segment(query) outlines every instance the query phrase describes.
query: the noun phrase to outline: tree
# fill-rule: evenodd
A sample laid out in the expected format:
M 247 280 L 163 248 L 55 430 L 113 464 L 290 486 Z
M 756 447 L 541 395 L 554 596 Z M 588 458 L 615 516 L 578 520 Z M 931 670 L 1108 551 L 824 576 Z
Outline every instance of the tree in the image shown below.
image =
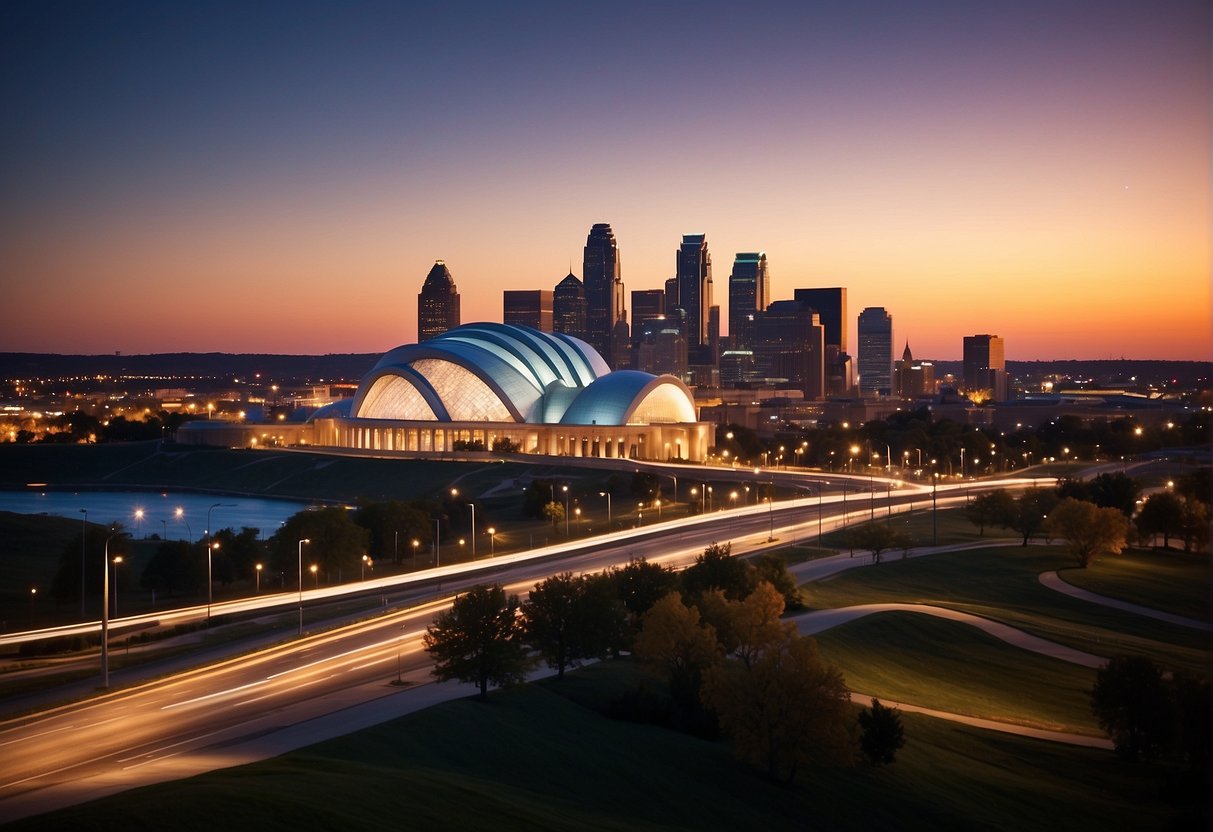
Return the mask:
M 262 557 L 264 546 L 258 539 L 260 529 L 251 527 L 243 527 L 238 534 L 229 528 L 217 531 L 213 537 L 219 548 L 213 552 L 212 574 L 214 579 L 225 586 L 240 578 L 252 578 L 255 571 L 255 564 Z
M 1120 656 L 1112 659 L 1098 671 L 1091 698 L 1092 711 L 1102 728 L 1114 742 L 1117 753 L 1131 759 L 1151 759 L 1163 750 L 1168 741 L 1171 718 L 1169 696 L 1161 668 L 1145 656 Z
M 778 552 L 766 552 L 747 561 L 753 569 L 756 581 L 760 583 L 764 581 L 772 585 L 783 597 L 785 608 L 798 610 L 804 608 L 804 603 L 795 579 L 788 570 L 784 556 Z
M 1181 531 L 1183 538 L 1185 552 L 1203 550 L 1208 546 L 1210 539 L 1209 504 L 1190 497 L 1183 502 L 1183 517 Z
M 1136 504 L 1141 492 L 1141 485 L 1136 479 L 1120 472 L 1099 474 L 1090 483 L 1091 500 L 1099 507 L 1114 508 L 1122 512 L 1127 518 L 1131 518 L 1136 508 Z
M 59 556 L 59 564 L 51 585 L 51 594 L 57 601 L 64 602 L 77 600 L 81 597 L 82 557 L 84 558 L 84 595 L 90 605 L 96 603 L 99 609 L 102 590 L 102 581 L 105 558 L 106 542 L 109 538 L 109 557 L 127 556 L 128 538 L 121 524 L 115 523 L 105 526 L 89 523 L 84 532 L 83 549 L 81 537 L 78 535 L 64 547 Z M 125 582 L 127 571 L 119 570 L 119 579 Z
M 608 572 L 609 578 L 615 589 L 615 595 L 624 605 L 627 611 L 637 620 L 664 596 L 678 588 L 679 578 L 671 569 L 638 557 L 622 567 L 614 567 Z
M 714 589 L 722 590 L 727 599 L 739 600 L 747 596 L 753 589 L 756 582 L 753 570 L 747 563 L 731 555 L 731 545 L 727 543 L 723 545 L 713 542 L 696 559 L 693 565 L 684 570 L 680 576 L 684 597 L 692 601 L 705 592 Z
M 850 713 L 849 691 L 838 669 L 821 663 L 813 639 L 789 632 L 784 640 L 762 653 L 750 666 L 734 661 L 715 666 L 706 673 L 703 701 L 716 712 L 722 730 L 731 737 L 738 757 L 765 770 L 768 776 L 779 782 L 791 782 L 800 766 L 819 754 L 843 762 L 850 762 L 854 741 L 849 731 Z
M 1118 509 L 1097 507 L 1093 504 L 1067 497 L 1059 503 L 1048 516 L 1045 527 L 1051 536 L 1063 538 L 1067 541 L 1067 549 L 1076 559 L 1080 568 L 1086 568 L 1097 556 L 1117 554 L 1125 548 L 1129 522 Z
M 432 530 L 432 522 L 427 513 L 414 504 L 398 500 L 360 501 L 353 517 L 354 522 L 369 533 L 365 553 L 377 560 L 399 562 L 400 540 L 405 540 L 405 551 L 412 554 L 411 539 L 429 541 Z
M 175 540 L 160 542 L 155 553 L 144 568 L 140 578 L 140 587 L 168 594 L 178 594 L 193 590 L 204 590 L 206 580 L 205 551 L 200 545 Z
M 872 551 L 874 563 L 880 563 L 882 552 L 892 548 L 897 548 L 903 545 L 905 536 L 903 531 L 894 528 L 891 524 L 871 522 L 852 529 L 849 533 L 851 546 Z
M 634 651 L 641 659 L 664 670 L 667 675 L 671 694 L 675 702 L 684 709 L 693 710 L 698 702 L 701 679 L 704 671 L 719 660 L 719 649 L 715 629 L 710 625 L 702 625 L 698 608 L 686 606 L 677 592 L 672 592 L 658 600 L 643 617 L 640 630 L 635 639 Z
M 997 490 L 981 494 L 974 498 L 966 507 L 966 515 L 971 523 L 979 527 L 979 535 L 984 536 L 984 527 L 996 525 L 1012 511 L 1014 500 L 1008 492 L 1001 490 Z
M 552 576 L 535 586 L 522 606 L 523 626 L 526 642 L 536 650 L 549 666 L 557 669 L 558 678 L 562 678 L 567 667 L 575 667 L 584 659 L 604 657 L 616 644 L 625 622 L 625 615 L 621 604 L 609 594 L 602 581 L 576 576 L 569 572 Z
M 297 571 L 298 541 L 302 539 L 311 540 L 303 552 L 305 563 L 317 563 L 327 575 L 336 572 L 339 580 L 343 569 L 356 576 L 361 557 L 366 552 L 369 536 L 365 528 L 355 523 L 350 513 L 343 507 L 331 506 L 313 510 L 306 510 L 289 517 L 269 541 L 275 567 L 288 574 Z
M 872 765 L 891 764 L 895 761 L 896 752 L 906 744 L 899 709 L 886 707 L 874 697 L 871 701 L 871 707 L 862 709 L 858 717 L 858 721 L 862 732 L 860 740 L 861 751 Z
M 544 505 L 542 510 L 545 518 L 550 520 L 554 531 L 557 527 L 557 524 L 565 518 L 565 508 L 562 503 L 555 501 L 550 501 Z
M 520 606 L 517 595 L 507 595 L 500 584 L 476 586 L 463 595 L 457 596 L 449 609 L 438 614 L 423 636 L 424 647 L 436 662 L 432 675 L 443 681 L 453 679 L 477 684 L 481 700 L 486 698 L 488 685 L 510 686 L 522 682 L 531 664 L 522 636 L 522 629 L 518 613 Z
M 1169 491 L 1162 491 L 1149 496 L 1145 501 L 1136 519 L 1137 530 L 1144 537 L 1154 538 L 1161 533 L 1164 539 L 1163 547 L 1168 549 L 1170 536 L 1182 534 L 1184 519 L 1184 502 L 1175 494 Z
M 1044 528 L 1045 518 L 1058 502 L 1055 492 L 1033 488 L 1026 491 L 1014 500 L 1007 515 L 999 521 L 1000 525 L 1018 532 L 1022 535 L 1022 545 L 1026 547 L 1031 537 Z

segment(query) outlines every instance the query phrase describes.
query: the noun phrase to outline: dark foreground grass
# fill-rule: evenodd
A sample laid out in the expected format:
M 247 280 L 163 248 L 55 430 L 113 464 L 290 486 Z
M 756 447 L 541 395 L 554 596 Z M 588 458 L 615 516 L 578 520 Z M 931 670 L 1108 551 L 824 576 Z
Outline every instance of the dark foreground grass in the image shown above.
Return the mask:
M 968 829 L 1166 828 L 1181 809 L 1158 800 L 1150 770 L 1123 763 L 1110 754 L 981 731 L 910 714 L 903 715 L 908 742 L 895 765 L 886 768 L 811 766 L 789 787 L 775 786 L 733 759 L 726 744 L 703 741 L 663 729 L 609 720 L 589 706 L 633 671 L 626 663 L 610 662 L 567 678 L 492 696 L 488 702 L 461 700 L 269 761 L 139 790 L 13 824 L 13 829 L 229 830 L 367 830 L 394 829 L 513 830 Z
M 1205 673 L 1209 659 L 1209 633 L 1162 622 L 1069 597 L 1040 585 L 1039 573 L 1067 566 L 1070 562 L 1060 547 L 1012 546 L 937 554 L 910 560 L 890 560 L 878 566 L 847 571 L 827 580 L 806 585 L 803 592 L 813 608 L 832 608 L 864 603 L 897 602 L 936 604 L 998 620 L 1036 635 L 1098 655 L 1138 654 L 1152 657 L 1167 666 Z
M 966 624 L 907 612 L 888 612 L 869 616 L 816 635 L 823 658 L 840 668 L 852 688 L 884 698 L 941 710 L 1053 730 L 1102 735 L 1090 710 L 1090 694 L 1096 671 L 1014 647 Z

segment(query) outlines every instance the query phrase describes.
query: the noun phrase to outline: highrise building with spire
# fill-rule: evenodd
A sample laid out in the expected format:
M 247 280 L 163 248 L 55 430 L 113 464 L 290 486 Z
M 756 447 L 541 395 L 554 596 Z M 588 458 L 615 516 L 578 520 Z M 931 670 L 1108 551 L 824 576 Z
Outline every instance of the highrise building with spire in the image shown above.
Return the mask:
M 587 342 L 614 368 L 611 352 L 612 339 L 618 339 L 618 322 L 627 321 L 619 249 L 611 227 L 608 223 L 596 223 L 591 227 L 583 253 L 583 275 L 587 308 Z
M 587 303 L 585 289 L 582 281 L 571 272 L 557 284 L 553 292 L 553 332 L 566 334 L 588 342 L 587 327 Z
M 442 260 L 437 260 L 427 275 L 418 298 L 418 312 L 417 339 L 419 343 L 428 340 L 460 325 L 460 297 L 450 272 Z

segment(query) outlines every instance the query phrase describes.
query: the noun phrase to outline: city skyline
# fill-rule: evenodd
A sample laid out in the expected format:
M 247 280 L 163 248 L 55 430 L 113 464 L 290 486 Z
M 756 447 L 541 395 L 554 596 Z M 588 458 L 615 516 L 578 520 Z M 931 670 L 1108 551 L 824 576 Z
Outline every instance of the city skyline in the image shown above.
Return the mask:
M 1206 359 L 1213 349 L 1209 299 L 1209 11 L 1205 3 L 1176 1 L 1159 4 L 1062 2 L 989 9 L 962 3 L 732 6 L 615 4 L 610 13 L 554 3 L 426 7 L 305 3 L 189 7 L 150 3 L 33 5 L 13 10 L 1 36 L 6 126 L 0 133 L 0 266 L 7 300 L 0 309 L 0 351 L 73 353 L 228 352 L 303 353 L 381 352 L 416 339 L 416 295 L 430 266 L 443 259 L 459 281 L 464 321 L 501 320 L 501 290 L 551 290 L 571 268 L 579 278 L 587 228 L 607 222 L 616 236 L 625 292 L 662 288 L 673 273 L 670 253 L 686 235 L 705 234 L 718 263 L 757 250 L 770 257 L 771 300 L 789 299 L 796 289 L 846 287 L 851 310 L 882 306 L 897 319 L 896 355 L 908 339 L 923 358 L 957 359 L 964 335 L 993 331 L 1007 338 L 1009 360 L 1077 358 Z M 739 44 L 759 44 L 742 63 L 730 58 Z M 727 290 L 714 295 L 728 321 Z

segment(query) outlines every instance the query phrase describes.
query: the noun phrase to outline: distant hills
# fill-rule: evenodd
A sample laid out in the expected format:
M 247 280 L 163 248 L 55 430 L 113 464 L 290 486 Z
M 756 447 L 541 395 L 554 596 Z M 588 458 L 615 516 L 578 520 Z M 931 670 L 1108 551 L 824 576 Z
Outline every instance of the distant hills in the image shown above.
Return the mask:
M 222 382 L 238 378 L 246 382 L 259 373 L 263 380 L 285 382 L 356 381 L 366 374 L 381 357 L 379 353 L 361 354 L 295 355 L 207 353 L 169 353 L 138 355 L 73 355 L 0 352 L 0 379 L 58 378 L 105 375 L 173 379 L 211 379 Z M 1118 359 L 1103 360 L 1007 361 L 1007 367 L 1012 376 L 1022 379 L 1037 379 L 1051 374 L 1078 379 L 1092 379 L 1095 385 L 1131 385 L 1135 376 L 1137 384 L 1167 385 L 1182 388 L 1208 388 L 1213 377 L 1213 362 Z M 935 361 L 936 378 L 950 372 L 959 377 L 963 374 L 961 361 Z

